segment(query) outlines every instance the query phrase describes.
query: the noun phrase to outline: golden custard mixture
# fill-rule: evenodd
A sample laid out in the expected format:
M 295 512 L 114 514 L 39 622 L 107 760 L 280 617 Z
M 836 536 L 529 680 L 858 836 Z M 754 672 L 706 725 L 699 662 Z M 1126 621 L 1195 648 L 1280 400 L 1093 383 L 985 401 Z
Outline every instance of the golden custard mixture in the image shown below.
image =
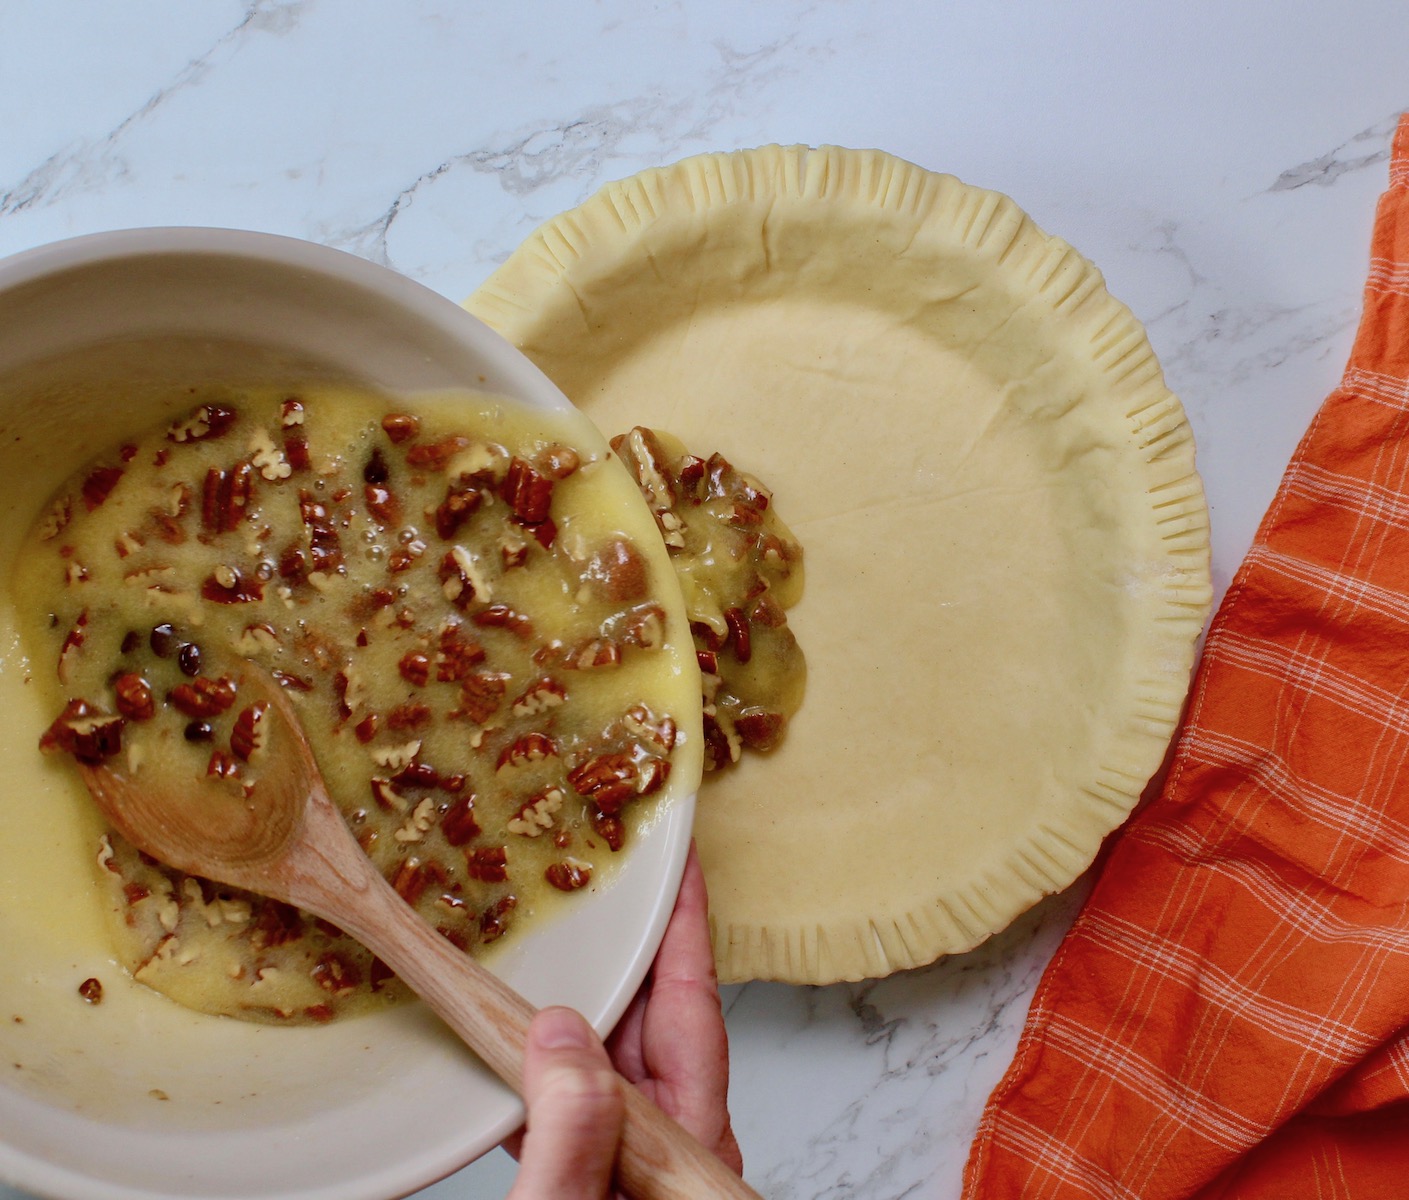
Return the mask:
M 789 720 L 801 705 L 806 679 L 805 659 L 783 611 L 802 598 L 802 548 L 772 506 L 772 494 L 758 479 L 740 472 L 718 452 L 706 459 L 690 454 L 677 438 L 639 426 L 611 440 L 611 448 L 625 461 L 654 516 L 679 580 L 702 674 L 705 768 L 712 771 L 739 762 L 743 750 L 770 751 L 783 740 Z
M 413 413 L 367 393 L 307 390 L 193 395 L 190 413 L 90 465 L 63 490 L 24 546 L 13 585 L 37 679 L 52 680 L 55 717 L 41 748 L 94 764 L 120 755 L 132 771 L 150 754 L 237 791 L 259 748 L 259 706 L 241 702 L 235 666 L 249 659 L 267 668 L 295 702 L 334 798 L 367 854 L 403 897 L 452 942 L 473 954 L 568 894 L 598 884 L 677 768 L 697 769 L 700 747 L 691 743 L 694 673 L 682 674 L 663 580 L 639 548 L 657 533 L 598 481 L 600 462 L 554 433 L 553 418 L 486 397 L 418 401 Z M 335 928 L 294 908 L 165 868 L 109 831 L 93 849 L 94 868 L 106 887 L 119 957 L 137 979 L 199 1010 L 265 1021 L 321 1021 L 404 994 L 382 963 Z

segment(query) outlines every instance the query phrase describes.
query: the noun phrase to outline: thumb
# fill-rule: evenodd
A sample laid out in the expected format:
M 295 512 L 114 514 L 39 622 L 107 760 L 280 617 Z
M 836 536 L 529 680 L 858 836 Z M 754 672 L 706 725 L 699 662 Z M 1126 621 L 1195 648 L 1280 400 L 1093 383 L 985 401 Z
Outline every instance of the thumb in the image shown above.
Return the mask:
M 586 1020 L 570 1009 L 557 1007 L 539 1011 L 530 1025 L 524 1063 L 524 1095 L 528 1108 L 527 1131 L 523 1143 L 518 1176 L 507 1200 L 602 1200 L 610 1193 L 613 1168 L 624 1115 L 624 1101 L 619 1082 L 601 1042 Z

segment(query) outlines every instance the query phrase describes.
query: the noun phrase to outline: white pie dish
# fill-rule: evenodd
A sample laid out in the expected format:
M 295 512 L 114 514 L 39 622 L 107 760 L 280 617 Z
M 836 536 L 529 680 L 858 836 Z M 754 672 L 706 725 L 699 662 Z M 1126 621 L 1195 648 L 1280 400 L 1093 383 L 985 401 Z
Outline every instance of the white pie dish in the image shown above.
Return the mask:
M 274 1028 L 197 1015 L 136 984 L 106 988 L 101 1006 L 83 1004 L 74 989 L 88 975 L 120 976 L 115 963 L 103 959 L 96 906 L 76 883 L 32 905 L 37 863 L 70 862 L 83 853 L 68 777 L 37 759 L 36 742 L 48 716 L 26 693 L 26 669 L 7 599 L 0 607 L 0 763 L 10 796 L 52 796 L 52 804 L 11 821 L 0 854 L 0 1063 L 0 1180 L 43 1195 L 89 1200 L 146 1197 L 380 1198 L 407 1194 L 455 1170 L 502 1140 L 522 1120 L 519 1104 L 419 1005 L 323 1027 Z M 398 394 L 466 388 L 502 393 L 544 409 L 571 410 L 561 393 L 515 349 L 453 303 L 401 276 L 344 253 L 290 239 L 230 230 L 152 229 L 94 235 L 29 251 L 0 263 L 0 561 L 7 562 L 53 488 L 92 454 L 167 415 L 180 381 L 337 376 Z M 616 1021 L 643 978 L 667 920 L 687 849 L 693 810 L 692 788 L 679 787 L 639 836 L 612 883 L 506 945 L 492 965 L 535 1004 L 570 1003 L 604 1031 Z M 122 403 L 98 403 L 73 385 L 96 376 L 117 381 Z M 146 402 L 124 386 L 136 380 L 153 385 Z

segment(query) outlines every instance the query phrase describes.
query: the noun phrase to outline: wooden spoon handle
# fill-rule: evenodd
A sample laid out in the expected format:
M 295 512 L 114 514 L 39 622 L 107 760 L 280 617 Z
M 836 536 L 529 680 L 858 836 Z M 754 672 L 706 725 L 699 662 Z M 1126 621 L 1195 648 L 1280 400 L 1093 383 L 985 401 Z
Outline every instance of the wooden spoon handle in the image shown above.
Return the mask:
M 350 839 L 344 837 L 355 853 L 330 857 L 325 852 L 332 839 L 323 840 L 324 860 L 334 877 L 327 886 L 318 886 L 310 875 L 298 902 L 338 924 L 386 962 L 506 1084 L 522 1096 L 524 1047 L 534 1007 L 505 983 L 437 933 L 393 890 Z M 621 1079 L 627 1112 L 617 1166 L 618 1185 L 634 1200 L 760 1200 L 757 1193 L 625 1079 Z

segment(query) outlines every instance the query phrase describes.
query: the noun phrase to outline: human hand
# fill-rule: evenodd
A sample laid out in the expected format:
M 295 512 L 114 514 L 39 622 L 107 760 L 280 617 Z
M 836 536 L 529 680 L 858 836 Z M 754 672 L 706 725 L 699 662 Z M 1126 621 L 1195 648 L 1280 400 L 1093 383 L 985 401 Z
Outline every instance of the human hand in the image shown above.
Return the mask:
M 692 846 L 676 905 L 651 972 L 609 1041 L 611 1059 L 586 1020 L 567 1009 L 546 1008 L 532 1021 L 525 1056 L 524 1081 L 528 1115 L 528 1133 L 508 1146 L 520 1159 L 520 1172 L 507 1200 L 601 1200 L 611 1194 L 611 1171 L 620 1137 L 624 1109 L 617 1071 L 735 1171 L 741 1171 L 741 1156 L 727 1112 L 728 1051 L 707 923 L 707 900 L 703 877 Z

